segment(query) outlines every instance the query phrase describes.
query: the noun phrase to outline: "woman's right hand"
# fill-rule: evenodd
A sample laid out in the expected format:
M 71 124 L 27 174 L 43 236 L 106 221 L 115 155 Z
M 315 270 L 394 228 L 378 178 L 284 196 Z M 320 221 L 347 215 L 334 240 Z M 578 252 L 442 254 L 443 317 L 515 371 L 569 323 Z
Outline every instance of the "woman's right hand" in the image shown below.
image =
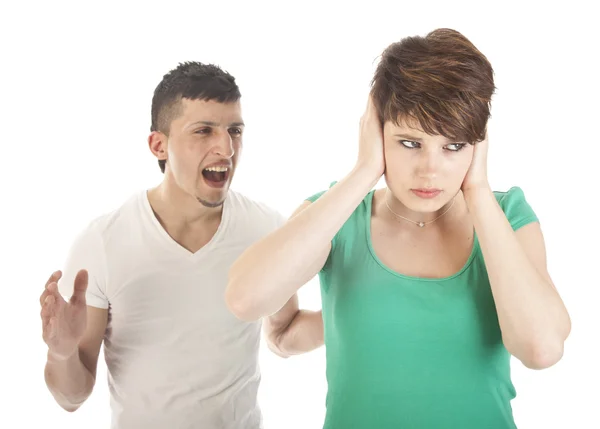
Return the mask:
M 385 164 L 383 142 L 383 127 L 380 121 L 371 96 L 369 95 L 367 106 L 365 111 L 360 120 L 359 147 L 357 165 L 358 168 L 367 170 L 374 175 L 374 180 L 378 180 L 383 174 L 385 170 Z

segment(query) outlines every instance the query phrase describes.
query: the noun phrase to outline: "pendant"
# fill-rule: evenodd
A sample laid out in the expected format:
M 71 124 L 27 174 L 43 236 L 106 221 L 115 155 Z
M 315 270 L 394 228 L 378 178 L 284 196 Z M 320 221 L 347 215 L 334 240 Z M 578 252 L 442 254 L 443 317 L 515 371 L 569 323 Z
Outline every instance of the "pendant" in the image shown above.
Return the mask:
M 424 222 L 418 222 L 418 223 L 417 225 L 422 228 L 423 226 L 424 228 L 425 224 Z

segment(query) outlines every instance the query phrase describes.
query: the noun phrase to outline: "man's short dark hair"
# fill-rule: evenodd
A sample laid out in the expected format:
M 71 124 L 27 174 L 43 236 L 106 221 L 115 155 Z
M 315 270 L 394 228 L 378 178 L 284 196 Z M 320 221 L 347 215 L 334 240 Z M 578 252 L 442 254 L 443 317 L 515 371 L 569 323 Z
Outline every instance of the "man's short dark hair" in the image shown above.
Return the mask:
M 182 113 L 182 99 L 210 101 L 214 100 L 222 103 L 235 102 L 241 98 L 241 94 L 234 77 L 216 65 L 196 62 L 185 62 L 179 64 L 177 68 L 169 71 L 155 89 L 152 101 L 151 114 L 151 131 L 159 131 L 169 136 L 171 122 Z M 164 174 L 166 161 L 158 160 L 160 169 Z

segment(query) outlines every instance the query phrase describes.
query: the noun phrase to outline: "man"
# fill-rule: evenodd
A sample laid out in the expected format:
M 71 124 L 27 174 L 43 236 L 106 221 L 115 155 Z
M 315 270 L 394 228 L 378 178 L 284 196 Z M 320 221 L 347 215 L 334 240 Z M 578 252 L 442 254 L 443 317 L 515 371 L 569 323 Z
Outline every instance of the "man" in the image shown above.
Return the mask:
M 104 341 L 114 428 L 214 428 L 249 429 L 262 427 L 261 412 L 257 404 L 257 391 L 260 379 L 258 360 L 260 323 L 242 322 L 229 312 L 223 299 L 230 265 L 247 247 L 282 224 L 284 220 L 277 212 L 229 189 L 240 157 L 244 124 L 242 118 L 239 88 L 231 75 L 215 66 L 193 62 L 183 64 L 166 74 L 156 89 L 152 102 L 152 125 L 148 143 L 165 177 L 155 188 L 135 195 L 114 211 L 96 218 L 81 232 L 72 246 L 64 270 L 51 275 L 40 298 L 44 340 L 49 348 L 44 378 L 52 395 L 65 410 L 76 411 L 89 396 L 94 386 L 99 351 Z

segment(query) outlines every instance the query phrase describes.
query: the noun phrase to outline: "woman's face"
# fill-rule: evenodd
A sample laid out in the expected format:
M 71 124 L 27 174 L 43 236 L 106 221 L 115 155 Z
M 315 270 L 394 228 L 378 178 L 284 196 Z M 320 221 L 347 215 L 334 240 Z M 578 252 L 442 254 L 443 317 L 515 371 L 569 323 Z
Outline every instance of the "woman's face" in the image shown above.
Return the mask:
M 453 142 L 440 135 L 428 135 L 420 127 L 410 123 L 402 123 L 398 125 L 388 120 L 384 125 L 383 131 L 386 166 L 385 177 L 388 187 L 396 199 L 411 211 L 422 213 L 429 213 L 437 211 L 449 202 L 459 192 L 472 160 L 474 149 L 473 145 L 463 142 Z

